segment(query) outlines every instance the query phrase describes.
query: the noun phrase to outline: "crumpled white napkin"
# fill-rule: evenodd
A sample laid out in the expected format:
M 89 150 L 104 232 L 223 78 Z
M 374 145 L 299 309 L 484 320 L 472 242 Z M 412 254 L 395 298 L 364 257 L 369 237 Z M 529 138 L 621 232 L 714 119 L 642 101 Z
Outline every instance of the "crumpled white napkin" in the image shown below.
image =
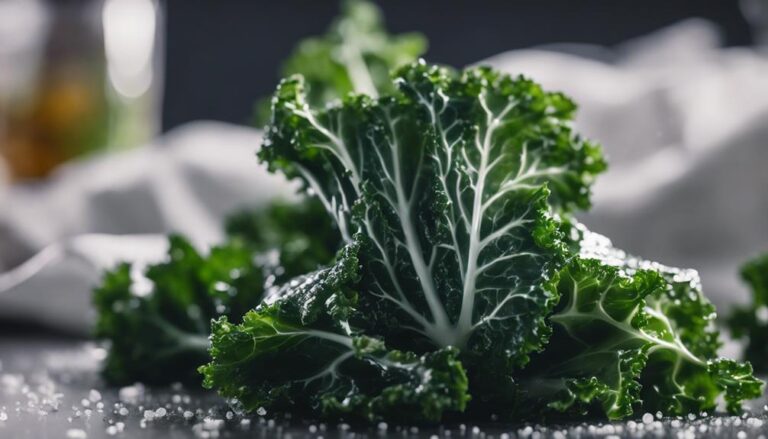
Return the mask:
M 695 268 L 700 272 L 706 294 L 724 311 L 731 303 L 747 300 L 747 291 L 738 278 L 738 265 L 757 253 L 768 249 L 768 55 L 749 48 L 721 48 L 719 34 L 711 23 L 701 20 L 689 20 L 610 50 L 594 47 L 573 45 L 557 48 L 572 54 L 540 50 L 515 51 L 495 56 L 488 62 L 501 70 L 529 75 L 548 89 L 563 90 L 579 104 L 576 123 L 578 132 L 601 143 L 609 159 L 609 169 L 594 185 L 594 209 L 580 217 L 590 228 L 610 237 L 617 246 L 637 255 L 669 265 Z
M 0 318 L 26 319 L 75 333 L 87 333 L 93 318 L 90 308 L 90 294 L 104 270 L 123 260 L 144 264 L 162 260 L 167 246 L 165 234 L 171 232 L 183 233 L 202 249 L 223 239 L 222 222 L 226 215 L 239 208 L 259 208 L 275 198 L 289 199 L 295 196 L 296 186 L 286 182 L 283 177 L 269 174 L 254 155 L 261 141 L 261 132 L 248 128 L 214 122 L 198 122 L 181 127 L 156 140 L 153 144 L 135 150 L 96 157 L 68 165 L 46 182 L 9 187 L 0 197 L 0 267 L 13 268 L 0 275 Z
M 716 31 L 709 23 L 694 20 L 682 23 L 611 50 L 577 45 L 508 52 L 482 62 L 512 73 L 525 73 L 549 88 L 565 91 L 581 105 L 577 120 L 578 131 L 603 144 L 610 160 L 610 170 L 596 182 L 593 211 L 581 217 L 590 228 L 611 237 L 614 243 L 632 253 L 664 263 L 700 269 L 707 294 L 720 306 L 747 297 L 736 276 L 737 265 L 768 244 L 768 131 L 768 60 L 751 49 L 739 48 L 721 49 Z M 263 204 L 274 197 L 291 197 L 296 190 L 279 177 L 268 175 L 253 157 L 261 139 L 258 131 L 229 125 L 204 122 L 185 126 L 158 140 L 158 144 L 139 150 L 73 164 L 43 185 L 14 187 L 0 197 L 0 269 L 16 268 L 0 277 L 0 314 L 32 319 L 69 331 L 86 332 L 92 319 L 88 313 L 91 287 L 96 283 L 102 269 L 123 258 L 147 263 L 162 257 L 166 242 L 159 233 L 174 231 L 185 233 L 201 248 L 221 239 L 220 220 L 236 206 Z M 41 251 L 27 263 L 19 264 Z

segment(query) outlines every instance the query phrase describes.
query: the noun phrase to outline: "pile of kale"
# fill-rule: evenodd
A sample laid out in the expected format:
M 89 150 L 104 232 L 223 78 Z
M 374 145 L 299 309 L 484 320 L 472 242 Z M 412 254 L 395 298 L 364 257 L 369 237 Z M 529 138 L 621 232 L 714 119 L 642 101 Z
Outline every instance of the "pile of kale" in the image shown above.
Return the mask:
M 460 72 L 415 60 L 425 46 L 418 36 L 390 37 L 381 29 L 376 9 L 364 2 L 347 2 L 346 15 L 336 22 L 327 36 L 304 43 L 288 64 L 289 75 L 276 90 L 259 158 L 270 170 L 300 181 L 307 199 L 299 204 L 278 204 L 265 211 L 234 216 L 227 225 L 230 239 L 204 257 L 181 237 L 171 237 L 168 261 L 141 271 L 126 264 L 107 274 L 94 299 L 100 314 L 96 336 L 111 343 L 104 376 L 112 383 L 188 381 L 202 381 L 244 411 L 267 410 L 330 418 L 424 422 L 460 417 L 487 418 L 491 412 L 503 419 L 590 416 L 618 419 L 649 412 L 677 415 L 713 410 L 722 395 L 729 411 L 739 411 L 743 400 L 761 396 L 762 383 L 753 377 L 751 365 L 717 357 L 720 344 L 713 305 L 703 296 L 696 271 L 672 268 L 630 256 L 575 221 L 573 214 L 590 206 L 590 184 L 607 167 L 599 147 L 572 131 L 575 104 L 563 94 L 545 91 L 533 81 L 476 66 Z

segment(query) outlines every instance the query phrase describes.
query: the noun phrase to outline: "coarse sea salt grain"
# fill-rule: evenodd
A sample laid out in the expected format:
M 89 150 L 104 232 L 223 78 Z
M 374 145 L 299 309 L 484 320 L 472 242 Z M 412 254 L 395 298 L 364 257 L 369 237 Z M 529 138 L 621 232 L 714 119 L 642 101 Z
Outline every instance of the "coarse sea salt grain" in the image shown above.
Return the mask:
M 102 400 L 102 396 L 100 392 L 99 391 L 95 389 L 91 389 L 89 393 L 88 399 L 92 402 L 98 402 Z
M 81 429 L 68 429 L 66 432 L 66 438 L 69 439 L 83 439 L 87 438 L 87 435 L 85 431 Z

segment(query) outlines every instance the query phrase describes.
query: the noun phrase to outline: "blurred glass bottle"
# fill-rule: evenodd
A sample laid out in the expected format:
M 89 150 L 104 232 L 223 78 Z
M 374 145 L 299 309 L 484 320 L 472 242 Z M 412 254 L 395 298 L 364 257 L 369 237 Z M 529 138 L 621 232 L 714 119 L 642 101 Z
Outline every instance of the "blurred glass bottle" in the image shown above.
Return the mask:
M 151 90 L 155 65 L 158 6 L 151 0 L 0 0 L 0 125 L 0 154 L 4 158 L 12 180 L 34 179 L 46 176 L 58 165 L 69 159 L 98 150 L 135 145 L 152 135 L 157 124 L 156 98 Z

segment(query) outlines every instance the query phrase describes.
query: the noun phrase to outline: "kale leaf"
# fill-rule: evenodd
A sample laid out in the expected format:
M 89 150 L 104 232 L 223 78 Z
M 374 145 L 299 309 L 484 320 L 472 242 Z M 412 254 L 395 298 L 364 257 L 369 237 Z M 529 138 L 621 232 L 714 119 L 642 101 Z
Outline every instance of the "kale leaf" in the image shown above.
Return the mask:
M 350 288 L 361 275 L 355 246 L 348 246 L 341 251 L 337 264 L 291 281 L 281 292 L 246 314 L 241 325 L 232 325 L 225 316 L 214 323 L 211 354 L 213 361 L 200 369 L 205 376 L 205 387 L 217 387 L 223 396 L 235 398 L 238 404 L 249 410 L 264 407 L 331 416 L 350 415 L 366 419 L 439 420 L 445 411 L 462 411 L 468 399 L 467 380 L 456 350 L 450 347 L 420 355 L 388 349 L 381 339 L 358 334 L 351 330 L 347 319 L 357 300 L 357 293 Z
M 307 100 L 312 107 L 322 108 L 327 104 L 341 99 L 353 92 L 375 97 L 395 91 L 389 75 L 391 70 L 414 61 L 426 51 L 427 41 L 422 35 L 415 33 L 391 35 L 386 32 L 380 11 L 374 3 L 364 0 L 344 0 L 342 4 L 341 14 L 331 25 L 325 35 L 302 40 L 283 64 L 281 74 L 285 77 L 295 74 L 303 74 L 307 87 Z M 258 104 L 256 112 L 256 124 L 262 126 L 269 121 L 270 110 L 269 100 L 264 100 Z
M 529 352 L 540 349 L 546 339 L 545 318 L 555 299 L 543 286 L 563 263 L 562 242 L 548 203 L 563 211 L 588 204 L 589 183 L 604 167 L 598 147 L 572 133 L 569 123 L 575 105 L 559 93 L 547 93 L 530 80 L 502 75 L 485 68 L 470 68 L 460 75 L 443 68 L 414 63 L 398 71 L 395 81 L 401 93 L 374 101 L 366 96 L 351 97 L 341 106 L 316 111 L 308 104 L 300 76 L 283 80 L 273 101 L 273 120 L 259 156 L 274 170 L 281 170 L 290 177 L 299 177 L 335 218 L 345 242 L 358 241 L 364 274 L 357 288 L 361 289 L 360 319 L 367 330 L 399 340 L 409 349 L 454 346 L 469 354 L 497 359 L 508 367 L 524 366 Z
M 610 265 L 599 260 L 576 257 L 562 273 L 556 287 L 563 298 L 550 319 L 554 324 L 554 333 L 544 352 L 534 357 L 531 365 L 522 373 L 521 386 L 523 393 L 518 401 L 524 412 L 545 404 L 551 409 L 562 412 L 603 415 L 611 419 L 622 419 L 637 413 L 637 409 L 647 412 L 659 411 L 669 416 L 713 410 L 720 394 L 724 393 L 729 411 L 739 412 L 743 400 L 762 395 L 762 383 L 754 378 L 750 366 L 711 356 L 700 356 L 693 353 L 679 334 L 679 322 L 670 311 L 675 301 L 668 296 L 674 290 L 658 270 L 632 269 Z
M 294 204 L 276 203 L 264 210 L 239 212 L 227 221 L 228 241 L 211 249 L 207 255 L 202 255 L 183 237 L 175 235 L 170 236 L 167 261 L 144 268 L 125 263 L 106 273 L 100 285 L 94 291 L 93 302 L 98 314 L 95 337 L 108 342 L 108 353 L 103 372 L 105 379 L 113 384 L 124 384 L 139 381 L 151 384 L 167 384 L 175 381 L 200 382 L 196 368 L 207 361 L 212 319 L 227 316 L 230 321 L 239 322 L 244 314 L 259 304 L 265 291 L 271 286 L 329 263 L 339 242 L 338 233 L 331 225 L 328 216 L 316 200 L 309 200 Z
M 206 361 L 211 319 L 226 314 L 238 319 L 249 309 L 258 304 L 262 295 L 263 273 L 253 262 L 253 253 L 247 247 L 234 243 L 212 248 L 208 257 L 201 256 L 190 243 L 180 236 L 171 236 L 169 240 L 168 261 L 147 268 L 146 273 L 126 263 L 105 274 L 102 284 L 94 292 L 94 304 L 99 314 L 95 330 L 95 337 L 110 341 L 103 373 L 106 380 L 115 384 L 126 384 L 139 381 L 151 384 L 165 384 L 176 381 L 199 382 L 200 378 L 195 373 L 196 367 Z
M 763 384 L 752 376 L 751 366 L 716 357 L 720 336 L 714 324 L 714 307 L 704 298 L 696 271 L 675 269 L 629 256 L 573 220 L 572 212 L 589 207 L 589 186 L 605 165 L 598 147 L 570 130 L 575 105 L 561 94 L 546 92 L 530 80 L 505 76 L 479 66 L 460 73 L 419 62 L 400 68 L 393 77 L 397 92 L 378 98 L 351 94 L 341 103 L 320 109 L 311 106 L 299 75 L 283 80 L 273 99 L 273 118 L 259 156 L 271 169 L 301 181 L 306 192 L 320 200 L 338 228 L 345 246 L 331 266 L 287 283 L 248 316 L 252 320 L 236 327 L 221 319 L 212 348 L 213 362 L 201 368 L 207 385 L 251 410 L 262 406 L 278 410 L 298 410 L 322 416 L 403 419 L 404 414 L 371 407 L 395 378 L 358 370 L 360 359 L 372 365 L 389 354 L 424 360 L 437 352 L 461 366 L 461 381 L 441 383 L 429 401 L 443 401 L 439 407 L 419 405 L 408 410 L 415 420 L 436 420 L 466 408 L 473 416 L 489 409 L 510 417 L 595 414 L 613 419 L 629 417 L 639 408 L 674 415 L 713 409 L 722 394 L 730 411 L 740 410 L 742 400 L 761 395 Z M 368 357 L 353 349 L 356 339 L 379 346 L 378 356 Z M 412 408 L 413 398 L 398 403 Z
M 390 349 L 422 355 L 456 349 L 469 380 L 482 401 L 500 401 L 514 382 L 512 375 L 526 364 L 530 353 L 543 349 L 550 331 L 546 319 L 558 297 L 548 284 L 566 261 L 567 250 L 553 213 L 588 206 L 589 184 L 605 166 L 598 147 L 574 134 L 569 126 L 575 105 L 561 94 L 545 92 L 530 80 L 502 75 L 485 68 L 473 68 L 460 73 L 415 62 L 399 70 L 395 82 L 400 92 L 376 100 L 366 96 L 349 96 L 342 105 L 318 110 L 309 105 L 300 76 L 282 82 L 273 101 L 273 124 L 268 129 L 260 156 L 271 168 L 301 179 L 307 191 L 319 199 L 334 219 L 349 252 L 354 252 L 360 272 L 349 289 L 356 292 L 354 304 L 345 309 L 343 319 L 327 311 L 335 328 L 380 340 Z M 236 398 L 252 411 L 262 403 L 276 409 L 284 406 L 263 396 L 260 390 L 295 385 L 296 377 L 280 373 L 278 365 L 296 363 L 288 350 L 266 352 L 245 342 L 238 347 L 213 339 L 212 363 L 202 368 L 208 387 L 218 387 L 225 396 Z M 267 300 L 303 312 L 333 298 L 346 297 L 337 284 L 329 294 L 322 275 L 288 283 L 282 292 Z M 293 406 L 309 407 L 323 415 L 316 400 L 329 390 L 318 391 L 286 390 Z M 316 329 L 316 321 L 292 317 L 292 332 Z M 276 380 L 265 387 L 260 374 L 238 372 L 276 368 Z M 347 255 L 327 269 L 337 272 L 350 261 Z M 336 368 L 336 376 L 355 382 L 353 377 Z M 265 334 L 280 346 L 281 333 Z M 259 307 L 257 315 L 275 312 Z M 462 410 L 464 402 L 449 409 Z M 356 414 L 371 417 L 364 409 Z M 243 325 L 234 331 L 247 332 Z
M 745 354 L 746 359 L 752 362 L 757 370 L 761 372 L 768 372 L 768 252 L 747 262 L 741 269 L 741 277 L 748 285 L 752 292 L 752 303 L 746 307 L 737 307 L 729 317 L 728 324 L 734 337 L 738 339 L 745 339 L 747 342 Z
M 720 346 L 713 305 L 703 296 L 698 275 L 694 270 L 682 270 L 632 257 L 613 247 L 608 239 L 569 221 L 571 246 L 580 252 L 560 274 L 555 286 L 562 298 L 550 320 L 554 323 L 554 333 L 544 352 L 534 357 L 531 365 L 522 374 L 519 414 L 540 414 L 546 406 L 560 412 L 601 414 L 609 418 L 625 418 L 640 410 L 674 415 L 713 410 L 718 396 L 723 393 L 729 412 L 739 412 L 743 400 L 762 395 L 762 383 L 753 377 L 751 366 L 718 357 L 717 350 Z

